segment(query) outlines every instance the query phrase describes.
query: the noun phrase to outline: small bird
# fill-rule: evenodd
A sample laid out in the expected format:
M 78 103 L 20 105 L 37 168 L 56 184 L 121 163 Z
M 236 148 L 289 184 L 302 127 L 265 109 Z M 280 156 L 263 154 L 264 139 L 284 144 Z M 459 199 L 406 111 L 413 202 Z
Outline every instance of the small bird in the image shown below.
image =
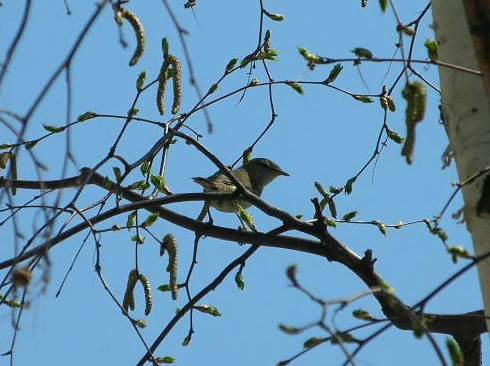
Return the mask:
M 275 178 L 281 175 L 286 176 L 290 175 L 285 172 L 276 164 L 270 160 L 265 158 L 255 158 L 245 163 L 237 169 L 231 170 L 231 174 L 248 190 L 254 194 L 260 197 L 265 186 L 272 182 Z M 230 193 L 236 190 L 235 185 L 231 182 L 227 176 L 220 171 L 206 178 L 200 177 L 191 178 L 197 183 L 203 187 L 205 192 L 217 192 Z M 238 212 L 238 205 L 245 209 L 252 205 L 248 201 L 240 199 L 228 200 L 213 200 L 208 203 L 219 211 L 228 212 Z

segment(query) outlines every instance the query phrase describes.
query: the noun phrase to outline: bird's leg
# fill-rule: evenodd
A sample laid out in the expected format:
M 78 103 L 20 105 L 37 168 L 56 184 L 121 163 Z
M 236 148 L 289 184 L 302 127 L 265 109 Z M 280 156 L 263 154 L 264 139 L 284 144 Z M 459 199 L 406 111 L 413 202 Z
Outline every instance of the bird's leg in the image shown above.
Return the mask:
M 204 202 L 203 208 L 202 209 L 196 220 L 203 222 L 207 214 L 208 218 L 209 216 L 209 222 L 212 226 L 213 222 L 213 221 L 210 210 L 210 206 L 208 202 Z

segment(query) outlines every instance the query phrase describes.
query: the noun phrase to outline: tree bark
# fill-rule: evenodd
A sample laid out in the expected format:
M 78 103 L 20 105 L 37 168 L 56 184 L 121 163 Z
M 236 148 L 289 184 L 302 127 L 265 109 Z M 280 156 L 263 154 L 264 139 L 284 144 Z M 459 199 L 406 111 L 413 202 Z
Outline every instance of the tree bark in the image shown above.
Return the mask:
M 490 109 L 482 77 L 463 72 L 455 68 L 439 67 L 441 87 L 443 116 L 451 147 L 455 157 L 459 177 L 462 182 L 474 175 L 485 170 L 490 164 Z M 479 69 L 473 45 L 465 15 L 465 9 L 461 0 L 433 0 L 432 5 L 434 24 L 434 29 L 439 46 L 439 60 L 459 66 L 477 70 Z M 463 187 L 464 215 L 467 228 L 471 234 L 476 256 L 486 255 L 490 251 L 490 206 L 484 197 L 489 197 L 490 191 L 485 193 L 484 186 L 486 173 Z M 478 264 L 478 270 L 486 317 L 490 316 L 490 259 L 485 259 Z M 490 323 L 487 319 L 487 329 L 490 329 Z M 488 189 L 490 184 L 486 184 Z
M 490 2 L 486 0 L 463 0 L 467 22 L 474 47 L 476 57 L 482 74 L 485 87 L 487 94 L 487 101 L 490 101 L 490 18 Z

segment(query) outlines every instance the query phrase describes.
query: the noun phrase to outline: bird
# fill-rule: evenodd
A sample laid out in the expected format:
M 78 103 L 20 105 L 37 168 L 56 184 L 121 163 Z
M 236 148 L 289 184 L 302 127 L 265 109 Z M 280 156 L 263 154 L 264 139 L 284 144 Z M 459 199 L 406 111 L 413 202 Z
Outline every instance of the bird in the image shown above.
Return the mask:
M 265 187 L 279 176 L 290 176 L 284 171 L 274 162 L 266 158 L 253 158 L 236 169 L 229 171 L 247 190 L 260 197 Z M 219 171 L 214 174 L 206 178 L 200 177 L 193 177 L 194 182 L 202 186 L 205 192 L 215 192 L 231 193 L 235 191 L 236 187 L 225 174 Z M 251 203 L 242 199 L 224 199 L 220 200 L 210 200 L 209 205 L 220 211 L 229 213 L 238 212 L 240 207 L 245 209 L 251 206 Z

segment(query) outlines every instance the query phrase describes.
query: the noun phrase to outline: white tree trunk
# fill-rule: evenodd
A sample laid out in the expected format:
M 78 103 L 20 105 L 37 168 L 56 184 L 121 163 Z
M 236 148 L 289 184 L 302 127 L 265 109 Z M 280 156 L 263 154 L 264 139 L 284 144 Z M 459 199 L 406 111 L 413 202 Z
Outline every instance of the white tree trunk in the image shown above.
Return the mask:
M 444 67 L 439 67 L 441 85 L 443 113 L 451 146 L 455 156 L 460 182 L 490 166 L 490 110 L 481 77 L 457 70 Z M 434 23 L 434 29 L 439 46 L 439 60 L 472 69 L 479 70 L 465 16 L 462 0 L 433 0 L 432 4 Z M 467 228 L 471 234 L 476 255 L 482 255 L 490 252 L 490 217 L 478 217 L 477 212 L 477 205 L 481 195 L 484 177 L 463 188 L 463 196 L 465 204 L 464 215 Z M 478 269 L 486 317 L 490 316 L 490 258 L 478 264 Z M 487 328 L 490 329 L 490 322 L 487 320 Z

